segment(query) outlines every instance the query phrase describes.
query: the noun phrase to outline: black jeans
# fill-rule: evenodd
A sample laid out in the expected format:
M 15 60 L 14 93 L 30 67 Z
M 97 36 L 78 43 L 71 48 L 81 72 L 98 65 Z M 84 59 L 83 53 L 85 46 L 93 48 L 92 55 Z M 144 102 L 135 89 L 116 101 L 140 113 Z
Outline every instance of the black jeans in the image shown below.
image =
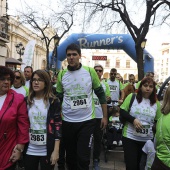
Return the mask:
M 24 160 L 25 170 L 38 170 L 39 163 L 40 165 L 40 169 L 43 170 L 53 170 L 54 168 L 55 167 L 51 165 L 51 162 L 47 162 L 46 156 L 39 156 L 27 155 L 27 153 L 24 157 Z
M 122 137 L 123 147 L 124 151 L 124 155 L 126 166 L 126 170 L 139 170 L 140 168 L 140 162 L 142 154 L 142 149 L 145 143 L 145 142 L 136 141 L 125 137 Z
M 92 142 L 94 129 L 96 120 L 95 119 L 91 119 L 93 120 L 90 120 L 82 122 L 69 122 L 63 121 L 62 127 L 63 129 L 63 138 L 66 150 L 66 159 L 67 169 L 70 170 L 87 170 L 89 169 L 90 159 L 91 146 Z
M 98 161 L 100 160 L 99 156 L 100 158 L 101 146 L 101 142 L 102 136 L 103 130 L 102 132 L 100 125 L 101 127 L 101 118 L 96 118 L 96 123 L 94 131 L 94 136 L 93 134 L 94 139 L 93 142 L 94 140 L 93 147 L 93 160 L 98 160 Z

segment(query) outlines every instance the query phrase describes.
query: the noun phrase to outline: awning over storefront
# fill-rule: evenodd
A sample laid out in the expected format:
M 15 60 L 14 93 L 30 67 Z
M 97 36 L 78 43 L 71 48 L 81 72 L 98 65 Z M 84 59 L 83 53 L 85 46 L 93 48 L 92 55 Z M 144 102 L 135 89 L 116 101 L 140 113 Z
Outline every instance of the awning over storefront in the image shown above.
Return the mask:
M 12 64 L 19 65 L 24 64 L 18 60 L 14 58 L 6 58 L 6 63 L 8 64 Z

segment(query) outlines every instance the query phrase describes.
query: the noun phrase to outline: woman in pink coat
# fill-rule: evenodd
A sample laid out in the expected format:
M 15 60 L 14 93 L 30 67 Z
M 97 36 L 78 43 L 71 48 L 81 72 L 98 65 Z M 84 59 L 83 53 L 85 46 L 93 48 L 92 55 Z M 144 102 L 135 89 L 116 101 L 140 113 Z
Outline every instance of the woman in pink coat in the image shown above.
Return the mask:
M 14 170 L 16 161 L 20 159 L 22 153 L 24 148 L 24 145 L 28 142 L 29 138 L 29 121 L 27 111 L 26 103 L 24 99 L 23 95 L 17 93 L 11 89 L 10 89 L 13 82 L 15 78 L 14 73 L 8 68 L 4 66 L 0 66 L 0 170 Z

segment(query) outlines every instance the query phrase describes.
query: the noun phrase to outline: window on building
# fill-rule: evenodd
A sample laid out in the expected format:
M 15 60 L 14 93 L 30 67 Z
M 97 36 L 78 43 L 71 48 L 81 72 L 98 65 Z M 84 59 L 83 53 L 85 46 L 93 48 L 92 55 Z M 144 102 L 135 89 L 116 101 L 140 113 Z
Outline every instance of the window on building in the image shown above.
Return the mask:
M 162 51 L 162 55 L 170 54 L 169 53 L 169 49 L 164 50 Z
M 114 67 L 119 68 L 120 68 L 120 59 L 116 59 L 116 66 Z
M 105 67 L 110 67 L 110 59 L 106 59 L 108 60 L 105 62 Z
M 126 60 L 126 68 L 130 68 L 130 60 Z
M 166 73 L 168 73 L 168 68 L 166 68 Z

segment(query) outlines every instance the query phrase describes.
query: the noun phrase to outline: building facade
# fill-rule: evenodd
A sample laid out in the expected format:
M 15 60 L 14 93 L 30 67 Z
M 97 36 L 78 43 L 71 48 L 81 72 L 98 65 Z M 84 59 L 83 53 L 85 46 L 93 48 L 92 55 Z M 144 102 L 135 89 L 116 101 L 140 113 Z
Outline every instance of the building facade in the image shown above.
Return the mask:
M 118 73 L 120 73 L 124 80 L 128 80 L 129 73 L 130 74 L 134 74 L 137 81 L 138 79 L 137 63 L 136 62 L 132 60 L 133 59 L 122 50 L 96 50 L 92 49 L 94 50 L 82 50 L 82 59 L 81 59 L 83 64 L 88 66 L 93 67 L 97 64 L 101 64 L 104 68 L 104 72 L 103 77 L 105 78 L 109 78 L 110 69 L 112 68 L 116 68 Z M 106 56 L 107 60 L 94 60 L 93 61 L 92 56 Z
M 157 66 L 156 69 L 157 67 L 156 73 L 157 71 L 159 82 L 164 82 L 170 75 L 170 43 L 162 43 L 161 49 L 159 55 L 159 62 L 154 64 L 158 65 Z
M 45 69 L 46 67 L 46 48 L 45 43 L 40 37 L 42 36 L 38 36 L 32 31 L 21 23 L 20 24 L 19 17 L 13 18 L 14 17 L 9 17 L 8 25 L 8 33 L 10 37 L 10 41 L 7 44 L 7 53 L 6 57 L 9 58 L 19 59 L 20 57 L 20 56 L 17 52 L 16 49 L 16 45 L 20 43 L 22 43 L 24 47 L 25 47 L 30 40 L 36 40 L 36 42 L 34 50 L 34 54 L 32 60 L 32 66 L 34 70 L 39 69 Z M 52 51 L 54 47 L 54 44 L 50 43 L 52 44 L 50 47 L 50 51 Z M 49 33 L 49 36 L 51 36 L 52 32 L 50 29 L 48 29 Z M 21 56 L 21 57 L 23 60 L 23 56 Z M 47 34 L 48 36 L 48 33 L 46 33 Z
M 8 23 L 7 8 L 7 1 L 5 0 L 1 0 L 0 3 L 0 61 L 1 65 L 5 65 L 5 58 L 7 54 L 7 47 L 6 43 L 9 43 L 8 27 Z

